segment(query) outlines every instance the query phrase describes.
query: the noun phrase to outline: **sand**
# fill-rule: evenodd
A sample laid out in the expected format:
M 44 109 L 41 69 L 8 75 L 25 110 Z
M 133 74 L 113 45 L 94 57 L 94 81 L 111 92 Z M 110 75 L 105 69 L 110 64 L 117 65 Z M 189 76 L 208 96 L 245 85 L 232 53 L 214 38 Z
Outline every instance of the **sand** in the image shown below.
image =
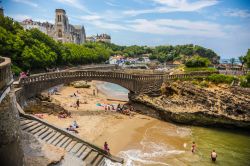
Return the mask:
M 146 129 L 158 122 L 156 119 L 136 113 L 132 116 L 123 115 L 114 111 L 105 111 L 104 107 L 100 107 L 96 105 L 97 103 L 106 104 L 123 104 L 126 102 L 113 101 L 109 101 L 107 97 L 99 89 L 97 95 L 93 95 L 93 89 L 96 93 L 96 87 L 94 86 L 94 82 L 91 83 L 91 88 L 77 88 L 65 86 L 59 89 L 59 95 L 51 95 L 52 102 L 58 103 L 67 110 L 69 110 L 72 114 L 71 118 L 60 119 L 54 115 L 45 115 L 44 121 L 45 120 L 61 128 L 67 128 L 75 119 L 80 127 L 76 130 L 80 131 L 77 135 L 85 140 L 97 145 L 102 148 L 105 141 L 107 141 L 111 150 L 111 153 L 115 155 L 119 152 L 133 147 L 133 142 L 138 142 L 141 138 Z M 78 98 L 80 101 L 80 106 L 77 110 L 74 106 Z M 87 102 L 87 105 L 82 103 Z M 72 95 L 75 93 L 77 96 Z

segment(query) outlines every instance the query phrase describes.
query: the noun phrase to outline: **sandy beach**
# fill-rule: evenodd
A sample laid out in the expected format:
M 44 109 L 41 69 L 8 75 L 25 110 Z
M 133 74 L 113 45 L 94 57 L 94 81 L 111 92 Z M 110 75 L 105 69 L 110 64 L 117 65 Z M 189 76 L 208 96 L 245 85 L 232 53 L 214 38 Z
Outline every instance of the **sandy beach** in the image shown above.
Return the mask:
M 146 130 L 148 128 L 158 122 L 157 120 L 137 113 L 133 113 L 133 116 L 129 116 L 118 113 L 114 111 L 106 111 L 104 107 L 100 106 L 97 106 L 97 103 L 104 104 L 125 104 L 125 102 L 117 101 L 110 101 L 99 89 L 97 94 L 93 96 L 93 90 L 97 91 L 96 87 L 94 82 L 92 82 L 90 88 L 76 88 L 68 86 L 63 86 L 59 91 L 58 95 L 51 95 L 52 102 L 58 103 L 64 108 L 72 113 L 71 118 L 60 119 L 54 115 L 45 115 L 44 119 L 49 122 L 57 126 L 63 128 L 67 128 L 75 119 L 80 127 L 77 129 L 79 133 L 77 135 L 82 138 L 101 147 L 103 147 L 104 142 L 107 141 L 111 150 L 111 153 L 115 155 L 122 150 L 133 146 L 133 142 L 139 142 L 134 139 L 140 140 L 142 135 Z M 78 109 L 74 107 L 77 99 L 81 100 L 80 101 L 80 106 Z M 74 92 L 76 95 L 75 97 Z

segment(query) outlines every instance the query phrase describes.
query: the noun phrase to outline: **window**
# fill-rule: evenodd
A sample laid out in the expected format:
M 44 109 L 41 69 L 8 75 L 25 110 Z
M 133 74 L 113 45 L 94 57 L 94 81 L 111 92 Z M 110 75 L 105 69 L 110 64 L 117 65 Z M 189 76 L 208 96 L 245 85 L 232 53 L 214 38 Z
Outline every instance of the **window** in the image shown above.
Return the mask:
M 60 28 L 58 31 L 58 37 L 61 38 L 62 36 L 62 32 Z

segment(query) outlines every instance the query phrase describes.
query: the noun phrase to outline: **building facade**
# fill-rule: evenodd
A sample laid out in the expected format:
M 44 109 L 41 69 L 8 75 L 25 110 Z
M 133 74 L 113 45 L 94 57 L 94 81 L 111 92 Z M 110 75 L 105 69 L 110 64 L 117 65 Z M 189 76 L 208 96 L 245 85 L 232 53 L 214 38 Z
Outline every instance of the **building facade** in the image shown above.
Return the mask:
M 86 41 L 93 42 L 100 42 L 98 41 L 103 42 L 111 43 L 111 36 L 106 34 L 102 34 L 98 35 L 98 33 L 95 37 L 95 35 L 87 37 L 86 40 Z
M 36 28 L 48 35 L 57 41 L 64 43 L 72 43 L 81 44 L 85 42 L 86 40 L 86 36 L 84 26 L 77 25 L 73 25 L 69 24 L 69 22 L 68 18 L 64 9 L 56 9 L 55 12 L 55 24 L 53 24 L 46 22 L 41 23 L 41 22 L 32 21 L 31 19 L 27 19 L 21 22 L 21 24 L 24 28 L 25 29 L 29 29 Z

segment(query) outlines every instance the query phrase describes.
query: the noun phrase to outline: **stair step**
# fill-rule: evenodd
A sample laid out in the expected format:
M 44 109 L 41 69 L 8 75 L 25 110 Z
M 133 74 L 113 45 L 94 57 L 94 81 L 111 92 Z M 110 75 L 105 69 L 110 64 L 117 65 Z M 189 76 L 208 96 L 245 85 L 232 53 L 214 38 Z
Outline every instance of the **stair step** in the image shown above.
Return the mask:
M 77 143 L 76 141 L 75 141 L 73 141 L 65 148 L 68 153 Z
M 47 126 L 42 125 L 37 128 L 29 132 L 32 134 L 35 134 Z
M 87 148 L 85 148 L 87 149 L 83 152 L 79 158 L 83 160 L 89 155 L 92 150 L 93 149 Z
M 62 148 L 66 148 L 66 146 L 68 146 L 72 140 L 72 138 L 68 139 L 65 143 L 61 145 Z
M 25 130 L 25 131 L 29 132 L 43 125 L 41 123 L 37 123 L 37 124 Z
M 52 145 L 56 145 L 58 143 L 65 137 L 67 137 L 63 134 L 61 135 L 57 138 L 57 139 L 52 142 Z
M 31 120 L 21 120 L 20 122 L 20 126 L 22 126 L 26 124 L 34 122 Z
M 50 129 L 47 127 L 46 127 L 42 129 L 38 132 L 33 135 L 39 137 L 40 135 Z
M 94 161 L 92 165 L 94 166 L 98 166 L 103 159 L 105 157 L 103 155 L 99 154 L 95 161 Z
M 48 136 L 47 135 L 45 139 L 44 137 L 44 141 L 46 142 L 52 138 L 54 135 L 55 137 L 55 135 L 57 132 L 53 130 Z M 50 130 L 52 130 L 51 128 Z
M 92 165 L 98 156 L 98 152 L 93 150 L 92 151 L 85 160 L 87 164 L 88 165 Z
M 51 129 L 50 129 L 40 135 L 39 138 L 43 140 L 50 134 L 54 131 Z
M 34 121 L 31 123 L 26 124 L 20 127 L 22 128 L 20 129 L 24 130 L 37 124 L 38 123 Z
M 84 152 L 87 147 L 86 147 L 84 144 L 76 154 L 77 158 L 78 157 Z
M 62 134 L 59 132 L 57 132 L 54 136 L 50 138 L 50 139 L 46 142 L 50 144 L 60 136 Z
M 77 153 L 83 145 L 83 143 L 76 143 L 75 145 L 69 152 L 73 153 Z
M 64 137 L 61 141 L 56 144 L 56 146 L 60 147 L 61 146 L 70 138 L 66 136 L 67 137 Z

